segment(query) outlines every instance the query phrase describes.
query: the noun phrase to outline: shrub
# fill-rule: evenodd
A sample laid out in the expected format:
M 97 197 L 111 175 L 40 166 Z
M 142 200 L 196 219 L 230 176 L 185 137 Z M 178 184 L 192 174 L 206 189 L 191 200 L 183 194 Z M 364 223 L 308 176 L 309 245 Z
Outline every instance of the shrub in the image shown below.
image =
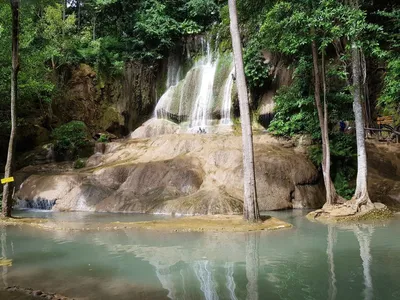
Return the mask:
M 76 169 L 80 169 L 85 167 L 86 165 L 86 160 L 81 158 L 78 158 L 74 163 L 73 167 Z
M 71 156 L 75 157 L 79 150 L 89 145 L 88 136 L 88 131 L 86 126 L 83 122 L 79 121 L 72 121 L 57 128 L 53 130 L 52 136 L 55 145 L 54 147 L 56 154 L 61 155 Z
M 97 141 L 98 142 L 103 143 L 107 143 L 109 140 L 109 138 L 107 134 L 101 134 Z

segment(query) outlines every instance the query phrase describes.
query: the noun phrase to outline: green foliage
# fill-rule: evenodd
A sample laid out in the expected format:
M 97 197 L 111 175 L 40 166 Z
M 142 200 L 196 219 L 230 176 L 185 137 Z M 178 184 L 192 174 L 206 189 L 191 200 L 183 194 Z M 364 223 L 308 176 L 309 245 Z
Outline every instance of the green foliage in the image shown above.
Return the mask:
M 307 58 L 301 58 L 294 73 L 294 80 L 292 84 L 293 85 L 281 87 L 274 98 L 275 106 L 275 116 L 269 127 L 269 131 L 276 135 L 280 135 L 289 137 L 298 134 L 310 134 L 313 139 L 320 139 L 320 133 L 317 112 L 314 103 L 314 97 L 308 93 L 308 87 L 310 84 L 311 64 Z
M 339 195 L 348 200 L 350 200 L 354 194 L 355 193 L 355 189 L 354 184 L 350 186 L 349 180 L 353 178 L 353 176 L 345 175 L 344 171 L 339 171 L 334 177 L 334 178 L 333 182 L 337 192 Z
M 109 140 L 109 138 L 107 134 L 101 134 L 97 141 L 98 142 L 103 143 L 107 143 Z
M 355 136 L 351 134 L 344 134 L 340 132 L 335 132 L 330 135 L 331 156 L 332 164 L 331 170 L 332 172 L 332 178 L 336 187 L 338 194 L 347 199 L 350 199 L 354 194 L 355 188 L 354 190 L 355 185 L 353 181 L 355 179 L 357 170 L 357 153 Z
M 250 88 L 254 89 L 255 88 L 261 88 L 265 86 L 269 77 L 269 65 L 264 62 L 264 58 L 261 51 L 263 50 L 262 46 L 259 42 L 259 39 L 255 38 L 248 46 L 247 45 L 244 56 L 244 61 L 246 78 Z
M 312 97 L 303 95 L 296 85 L 288 87 L 282 87 L 274 98 L 275 104 L 275 116 L 269 127 L 269 131 L 275 134 L 289 137 L 298 134 L 311 134 L 313 139 L 318 139 L 320 135 L 318 120 L 314 104 L 314 98 Z
M 383 114 L 392 116 L 397 120 L 395 121 L 400 121 L 400 59 L 400 55 L 391 59 L 390 60 L 387 67 L 387 72 L 384 81 L 384 87 L 382 93 L 379 98 L 378 104 Z
M 74 163 L 73 167 L 75 168 L 73 169 L 81 169 L 85 167 L 86 165 L 86 160 L 81 158 L 78 158 Z
M 339 132 L 335 132 L 330 134 L 331 163 L 331 174 L 337 193 L 344 198 L 349 199 L 354 195 L 355 188 L 354 180 L 357 170 L 357 154 L 355 136 L 350 134 L 346 134 Z M 322 149 L 321 144 L 310 146 L 308 155 L 311 160 L 316 166 L 320 166 L 322 161 Z
M 55 146 L 54 148 L 57 153 L 61 155 L 66 154 L 71 152 L 74 157 L 78 151 L 82 148 L 88 145 L 88 133 L 86 125 L 80 121 L 72 121 L 57 128 L 53 130 L 52 137 L 54 140 Z
M 214 0 L 188 0 L 184 7 L 185 9 L 188 13 L 188 17 L 192 18 L 193 21 L 203 25 L 207 26 L 207 22 L 209 24 L 211 20 L 216 20 L 216 16 L 218 16 L 218 7 Z

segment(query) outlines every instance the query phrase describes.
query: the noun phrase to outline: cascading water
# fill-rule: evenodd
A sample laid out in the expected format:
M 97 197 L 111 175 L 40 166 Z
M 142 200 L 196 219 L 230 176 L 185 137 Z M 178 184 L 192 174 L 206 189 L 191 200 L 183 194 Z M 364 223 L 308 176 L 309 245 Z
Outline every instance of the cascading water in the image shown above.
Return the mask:
M 234 70 L 232 70 L 229 75 L 226 81 L 224 89 L 223 99 L 221 113 L 221 119 L 220 124 L 223 125 L 231 125 L 232 123 L 231 116 L 232 98 L 231 93 L 232 95 L 232 91 L 234 79 Z
M 232 72 L 232 56 L 228 54 L 214 54 L 218 51 L 212 51 L 212 43 L 204 38 L 200 38 L 200 44 L 196 47 L 201 47 L 201 56 L 187 73 L 183 74 L 183 68 L 178 66 L 179 59 L 175 59 L 171 55 L 168 60 L 168 69 L 166 85 L 168 87 L 166 92 L 162 95 L 157 104 L 155 110 L 155 117 L 159 119 L 167 119 L 181 125 L 181 130 L 194 133 L 199 132 L 200 127 L 203 131 L 211 132 L 213 124 L 231 125 L 232 123 L 230 116 L 232 103 L 231 96 L 233 83 Z M 178 81 L 181 76 L 182 80 Z M 180 61 L 181 64 L 185 62 Z
M 166 87 L 167 89 L 173 86 L 177 85 L 180 79 L 181 68 L 180 64 L 179 59 L 176 55 L 172 54 L 170 54 L 168 58 L 167 76 Z
M 204 59 L 201 63 L 201 73 L 202 71 L 200 89 L 195 102 L 190 119 L 189 128 L 196 130 L 198 127 L 203 128 L 207 127 L 207 122 L 209 119 L 209 112 L 212 104 L 213 96 L 213 86 L 214 80 L 217 64 L 217 62 L 213 62 L 212 52 L 211 51 L 209 42 L 207 42 L 207 49 L 206 47 L 207 54 Z
M 53 206 L 56 204 L 56 200 L 49 200 L 38 198 L 39 199 L 31 200 L 17 200 L 17 205 L 16 207 L 20 209 L 27 209 L 46 210 L 52 210 Z

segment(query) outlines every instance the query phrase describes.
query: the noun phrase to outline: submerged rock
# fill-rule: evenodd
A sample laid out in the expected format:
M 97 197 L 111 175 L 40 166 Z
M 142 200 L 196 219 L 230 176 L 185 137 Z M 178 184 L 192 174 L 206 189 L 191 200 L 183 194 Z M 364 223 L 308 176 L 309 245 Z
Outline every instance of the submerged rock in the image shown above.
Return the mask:
M 54 210 L 128 212 L 178 214 L 237 214 L 242 212 L 243 206 L 242 154 L 241 137 L 229 135 L 207 135 L 176 134 L 159 136 L 147 139 L 134 139 L 106 144 L 105 154 L 97 154 L 88 160 L 88 168 L 55 174 L 54 168 L 51 174 L 31 175 L 23 184 L 17 195 L 20 200 L 32 201 L 39 198 L 55 201 Z M 294 148 L 283 147 L 280 142 L 267 135 L 254 137 L 255 148 L 257 187 L 259 206 L 260 210 L 273 210 L 293 208 L 320 208 L 324 202 L 324 188 L 317 169 L 305 155 Z

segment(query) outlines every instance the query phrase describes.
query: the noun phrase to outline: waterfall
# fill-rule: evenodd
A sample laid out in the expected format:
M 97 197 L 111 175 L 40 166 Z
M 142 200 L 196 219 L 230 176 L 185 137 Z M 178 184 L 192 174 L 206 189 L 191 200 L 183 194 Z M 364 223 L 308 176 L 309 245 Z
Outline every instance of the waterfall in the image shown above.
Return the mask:
M 179 59 L 177 56 L 172 53 L 171 53 L 168 58 L 167 73 L 166 87 L 167 89 L 178 84 L 180 77 L 181 69 Z
M 48 210 L 52 210 L 53 206 L 56 204 L 56 200 L 50 200 L 38 198 L 37 199 L 31 200 L 17 200 L 17 205 L 16 207 L 20 209 L 29 209 Z
M 213 90 L 214 78 L 216 70 L 217 62 L 213 62 L 212 55 L 209 42 L 207 42 L 207 49 L 206 47 L 207 54 L 201 63 L 201 80 L 200 89 L 195 102 L 190 119 L 190 128 L 196 129 L 199 127 L 205 128 L 210 117 L 210 113 L 209 112 L 211 108 L 213 97 Z
M 234 70 L 232 70 L 229 74 L 229 75 L 226 81 L 224 89 L 222 106 L 221 113 L 221 119 L 220 124 L 223 125 L 231 125 L 232 123 L 231 116 L 232 98 L 231 94 L 234 80 L 233 81 L 234 75 Z
M 196 61 L 186 58 L 178 58 L 171 54 L 168 59 L 168 67 L 166 84 L 167 90 L 160 98 L 155 109 L 154 116 L 159 119 L 167 119 L 173 122 L 180 124 L 182 131 L 188 131 L 194 133 L 198 132 L 200 127 L 208 132 L 212 131 L 211 125 L 220 123 L 229 125 L 232 123 L 230 118 L 232 101 L 231 96 L 233 83 L 232 72 L 232 55 L 229 53 L 221 54 L 217 54 L 218 47 L 205 38 L 196 39 L 201 43 L 195 45 L 197 48 L 198 57 Z M 186 73 L 182 71 L 187 68 L 182 66 L 192 66 Z M 221 117 L 221 121 L 217 120 Z

